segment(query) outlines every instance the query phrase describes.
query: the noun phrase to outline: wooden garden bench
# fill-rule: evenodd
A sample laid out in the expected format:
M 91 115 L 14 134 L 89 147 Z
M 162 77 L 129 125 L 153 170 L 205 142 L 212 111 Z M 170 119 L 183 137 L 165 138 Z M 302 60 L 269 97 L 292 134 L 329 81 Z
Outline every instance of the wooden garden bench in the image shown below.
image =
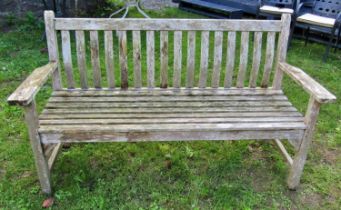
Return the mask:
M 300 69 L 285 62 L 290 23 L 290 15 L 284 14 L 281 20 L 225 20 L 203 19 L 107 19 L 55 18 L 53 12 L 47 10 L 45 17 L 47 42 L 50 62 L 46 65 L 35 70 L 8 99 L 8 103 L 22 106 L 25 111 L 25 117 L 42 190 L 47 194 L 51 193 L 50 171 L 59 149 L 63 143 L 104 142 L 173 141 L 206 140 L 274 140 L 286 158 L 290 166 L 288 185 L 292 190 L 298 186 L 321 104 L 335 101 L 335 97 Z M 302 116 L 289 101 L 281 89 L 282 78 L 285 73 L 311 95 L 306 115 Z M 36 110 L 35 96 L 51 75 L 54 92 L 39 116 Z M 294 146 L 296 153 L 292 159 L 281 142 L 286 139 Z M 214 42 L 210 43 L 210 35 L 214 36 Z M 251 38 L 254 44 L 248 45 Z M 72 41 L 74 32 L 76 42 Z M 62 50 L 58 49 L 59 40 Z M 261 61 L 264 56 L 264 66 Z M 72 67 L 77 62 L 77 68 Z M 102 52 L 104 59 L 100 59 Z

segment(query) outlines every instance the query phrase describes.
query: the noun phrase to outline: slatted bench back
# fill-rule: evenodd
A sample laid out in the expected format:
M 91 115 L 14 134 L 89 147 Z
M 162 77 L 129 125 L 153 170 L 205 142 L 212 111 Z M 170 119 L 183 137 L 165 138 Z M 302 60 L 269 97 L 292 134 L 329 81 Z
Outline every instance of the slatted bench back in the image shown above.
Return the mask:
M 68 88 L 120 88 L 125 89 L 132 87 L 165 88 L 169 87 L 178 88 L 184 87 L 189 88 L 197 87 L 201 88 L 236 87 L 266 87 L 271 86 L 270 79 L 274 73 L 273 87 L 280 88 L 282 78 L 281 71 L 272 72 L 276 67 L 276 60 L 285 60 L 290 21 L 290 15 L 283 15 L 281 20 L 225 20 L 203 19 L 122 19 L 68 18 L 55 18 L 53 12 L 47 11 L 45 15 L 46 28 L 50 61 L 59 61 L 62 77 L 57 71 L 53 76 L 53 84 L 55 89 Z

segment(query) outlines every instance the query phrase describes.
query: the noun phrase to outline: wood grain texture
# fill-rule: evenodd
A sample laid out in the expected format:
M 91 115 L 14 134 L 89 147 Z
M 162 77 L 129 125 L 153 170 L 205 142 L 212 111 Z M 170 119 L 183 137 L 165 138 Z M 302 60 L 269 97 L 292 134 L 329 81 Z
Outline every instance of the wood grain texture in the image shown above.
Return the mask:
M 39 124 L 35 101 L 32 101 L 31 103 L 26 106 L 24 106 L 25 115 L 25 119 L 28 130 L 30 141 L 31 146 L 33 153 L 34 159 L 38 174 L 39 181 L 43 192 L 48 195 L 52 195 L 52 190 L 50 178 L 50 173 L 47 161 L 44 155 L 44 152 L 41 144 L 41 140 L 40 136 L 38 132 Z
M 112 31 L 105 31 L 104 34 L 104 43 L 105 57 L 106 71 L 108 83 L 108 87 L 111 88 L 115 88 L 115 83 L 114 64 L 114 60 L 113 41 L 113 35 Z
M 140 31 L 133 31 L 133 50 L 134 68 L 134 87 L 136 88 L 140 88 L 142 87 L 141 68 L 141 61 L 142 57 L 141 52 L 141 35 Z
M 98 31 L 90 31 L 90 46 L 91 56 L 91 60 L 93 71 L 93 75 L 94 87 L 97 88 L 101 88 L 101 72 L 99 54 L 99 44 L 98 35 Z
M 128 87 L 128 67 L 127 48 L 127 36 L 126 31 L 118 31 L 119 39 L 119 56 L 120 66 L 121 72 L 120 70 L 121 76 L 121 89 L 127 89 Z
M 269 86 L 269 82 L 271 73 L 273 66 L 274 57 L 275 51 L 275 43 L 276 33 L 272 32 L 268 32 L 267 37 L 266 53 L 265 62 L 262 80 L 261 83 L 261 87 L 266 88 Z
M 255 32 L 254 37 L 253 57 L 252 67 L 250 75 L 249 86 L 249 87 L 254 88 L 257 86 L 257 81 L 260 64 L 261 60 L 262 48 L 262 32 Z
M 168 32 L 166 31 L 161 31 L 160 34 L 160 72 L 161 70 L 160 79 L 161 82 L 160 87 L 163 88 L 167 88 L 168 86 Z
M 310 97 L 307 110 L 305 117 L 305 124 L 307 125 L 307 129 L 305 131 L 300 147 L 298 151 L 295 155 L 293 161 L 292 167 L 290 168 L 289 175 L 287 181 L 288 187 L 291 189 L 296 189 L 299 184 L 307 156 L 308 150 L 312 141 L 312 139 L 320 108 L 320 103 L 313 98 L 315 97 Z
M 71 53 L 71 48 L 70 35 L 69 31 L 61 31 L 62 45 L 62 51 L 64 66 L 65 71 L 66 71 L 67 82 L 67 86 L 70 90 L 71 89 L 75 88 L 75 85 L 73 73 L 73 69 Z
M 155 77 L 155 44 L 154 31 L 147 31 L 147 53 L 147 79 L 148 87 L 150 88 L 154 88 L 155 84 L 154 85 Z
M 212 88 L 218 88 L 219 86 L 220 78 L 220 74 L 222 58 L 222 54 L 223 38 L 223 32 L 215 32 L 214 51 L 214 60 L 212 76 Z
M 232 85 L 233 72 L 235 64 L 235 57 L 236 39 L 236 32 L 228 32 L 228 36 L 227 53 L 226 72 L 225 76 L 224 85 L 225 88 L 230 88 Z
M 20 86 L 11 94 L 7 100 L 10 105 L 19 105 L 26 106 L 28 105 L 34 100 L 35 96 L 51 74 L 58 68 L 58 64 L 55 62 L 51 62 L 46 65 L 36 69 L 30 74 L 24 82 L 22 82 Z
M 289 14 L 282 14 L 281 20 L 282 24 L 282 28 L 280 33 L 280 37 L 279 37 L 277 54 L 274 79 L 273 82 L 273 88 L 276 89 L 280 89 L 282 83 L 283 73 L 279 68 L 279 66 L 278 66 L 280 62 L 284 62 L 286 61 L 288 42 L 290 33 L 291 15 Z
M 195 42 L 196 36 L 196 32 L 194 31 L 190 31 L 189 30 L 188 35 L 187 50 L 188 48 L 187 57 L 187 71 L 186 82 L 186 86 L 187 88 L 191 88 L 194 86 L 195 68 L 195 52 L 196 46 Z
M 149 30 L 172 31 L 176 30 L 193 31 L 201 31 L 205 30 L 212 31 L 281 31 L 281 22 L 277 20 L 241 20 L 225 19 L 221 20 L 207 19 L 153 19 L 129 18 L 125 19 L 117 18 L 68 18 L 55 18 L 55 26 L 56 30 Z
M 175 31 L 174 34 L 174 66 L 173 83 L 173 87 L 176 88 L 180 88 L 181 86 L 181 81 L 182 63 L 182 32 L 180 31 Z
M 289 76 L 297 83 L 301 86 L 310 94 L 320 103 L 327 103 L 332 102 L 336 100 L 336 96 L 335 96 L 308 75 L 302 70 L 289 64 L 281 62 L 280 64 L 279 62 L 279 69 L 284 72 Z
M 87 77 L 86 58 L 86 53 L 85 42 L 84 31 L 77 31 L 75 32 L 76 36 L 76 41 L 77 55 L 77 59 L 78 67 L 80 74 L 80 78 L 81 88 L 83 89 L 87 89 L 88 87 Z
M 205 88 L 207 83 L 208 66 L 209 52 L 209 31 L 203 31 L 201 34 L 201 50 L 200 67 L 199 84 L 199 88 Z
M 58 66 L 57 71 L 54 71 L 53 75 L 52 76 L 52 81 L 53 89 L 56 90 L 60 90 L 62 87 L 61 74 L 60 69 L 59 58 L 59 54 L 57 36 L 55 28 L 55 24 L 54 20 L 55 16 L 53 11 L 45 11 L 44 13 L 45 27 L 46 37 L 48 49 L 49 59 L 50 62 L 57 62 Z
M 241 37 L 241 45 L 240 60 L 239 69 L 236 86 L 239 88 L 243 88 L 244 86 L 245 74 L 246 74 L 248 59 L 249 41 L 249 32 L 242 32 Z

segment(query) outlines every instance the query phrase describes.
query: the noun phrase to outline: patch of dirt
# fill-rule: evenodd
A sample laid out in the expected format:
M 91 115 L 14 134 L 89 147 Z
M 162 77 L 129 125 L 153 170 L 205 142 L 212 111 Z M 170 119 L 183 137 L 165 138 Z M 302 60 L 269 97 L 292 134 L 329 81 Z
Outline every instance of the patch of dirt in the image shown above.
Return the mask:
M 336 149 L 332 150 L 327 148 L 323 148 L 321 152 L 322 158 L 321 162 L 322 160 L 323 162 L 331 165 L 335 165 L 340 158 L 340 151 L 339 151 Z
M 323 196 L 317 193 L 313 192 L 311 193 L 303 193 L 299 196 L 299 200 L 298 202 L 303 206 L 307 207 L 309 209 L 317 209 L 323 204 L 324 200 Z

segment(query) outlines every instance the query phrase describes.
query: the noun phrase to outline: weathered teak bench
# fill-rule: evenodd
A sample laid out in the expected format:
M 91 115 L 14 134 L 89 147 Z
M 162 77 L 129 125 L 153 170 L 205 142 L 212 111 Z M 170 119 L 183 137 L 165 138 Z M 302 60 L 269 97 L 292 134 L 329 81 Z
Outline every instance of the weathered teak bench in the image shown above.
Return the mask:
M 335 101 L 335 97 L 300 69 L 285 62 L 290 23 L 290 15 L 283 15 L 281 20 L 236 20 L 190 19 L 97 19 L 55 18 L 51 11 L 47 11 L 45 15 L 46 31 L 50 63 L 35 70 L 8 99 L 8 103 L 23 106 L 42 191 L 51 194 L 50 170 L 62 143 L 101 142 L 171 141 L 206 140 L 274 140 L 291 166 L 287 185 L 292 189 L 297 188 L 301 176 L 321 104 Z M 282 74 L 287 74 L 311 95 L 307 111 L 304 117 L 295 109 L 281 90 Z M 41 115 L 36 112 L 35 96 L 51 75 L 54 91 Z M 288 140 L 294 146 L 296 153 L 292 159 L 280 140 Z M 87 72 L 86 51 L 89 30 L 90 62 L 92 67 Z M 73 71 L 72 52 L 76 47 L 78 69 Z M 100 52 L 99 35 L 104 36 L 104 50 Z M 214 43 L 210 54 L 209 40 L 210 33 L 214 35 Z M 75 31 L 75 47 L 70 42 L 70 31 Z M 196 34 L 201 36 L 200 50 L 196 46 Z M 103 51 L 105 57 L 102 74 L 100 56 Z M 117 34 L 112 31 L 117 31 L 119 45 L 113 45 Z M 195 52 L 199 53 L 200 61 L 195 62 Z M 61 39 L 62 50 L 58 50 L 58 39 Z M 130 35 L 132 34 L 132 51 L 129 48 Z M 265 59 L 264 68 L 260 68 L 262 57 Z M 182 51 L 182 45 L 187 46 L 186 53 Z M 248 60 L 252 60 L 252 67 L 248 68 Z M 159 69 L 160 76 L 155 75 L 155 69 Z M 133 64 L 128 69 L 130 56 Z M 79 74 L 80 80 L 76 80 L 74 74 Z M 173 52 L 174 60 L 168 65 Z M 59 62 L 59 53 L 62 57 L 63 62 Z M 64 77 L 66 88 L 61 84 Z M 238 43 L 239 36 L 241 40 L 240 49 Z M 248 46 L 252 36 L 253 44 Z M 235 60 L 239 60 L 239 64 L 235 66 Z M 266 44 L 261 45 L 264 37 Z M 278 33 L 278 45 L 275 44 Z M 118 59 L 120 64 L 114 65 Z M 235 53 L 239 48 L 241 53 Z M 160 60 L 160 66 L 155 65 Z M 141 64 L 146 62 L 146 68 Z M 134 82 L 128 86 L 128 81 Z M 90 81 L 90 72 L 93 77 Z M 61 72 L 66 74 L 63 78 Z M 186 59 L 181 58 L 186 54 Z

